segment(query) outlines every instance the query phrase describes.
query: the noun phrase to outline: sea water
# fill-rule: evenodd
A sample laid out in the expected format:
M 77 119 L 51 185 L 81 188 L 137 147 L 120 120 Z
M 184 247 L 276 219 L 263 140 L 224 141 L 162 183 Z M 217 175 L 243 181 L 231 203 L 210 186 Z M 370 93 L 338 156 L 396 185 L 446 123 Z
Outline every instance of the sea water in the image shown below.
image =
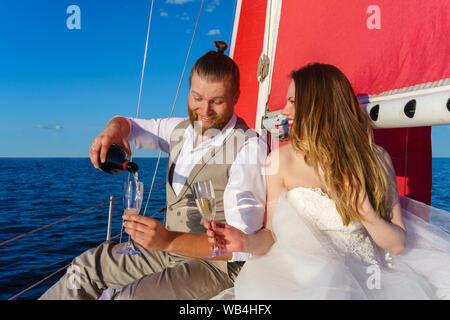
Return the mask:
M 38 281 L 67 264 L 76 256 L 106 240 L 110 196 L 116 197 L 113 208 L 113 219 L 111 236 L 119 235 L 121 231 L 123 208 L 123 184 L 128 176 L 126 172 L 116 175 L 111 175 L 94 168 L 88 158 L 0 158 L 0 243 L 20 235 L 103 203 L 102 205 L 42 230 L 0 246 L 0 299 L 8 299 Z M 135 158 L 140 168 L 139 180 L 144 182 L 144 198 L 140 214 L 144 213 L 148 195 L 148 189 L 151 184 L 157 160 L 153 158 Z M 146 216 L 150 216 L 165 206 L 165 185 L 153 189 L 147 209 Z M 39 285 L 16 299 L 34 299 L 38 297 L 63 275 L 63 271 Z M 166 172 L 166 159 L 162 158 L 160 162 L 154 186 L 165 182 Z M 164 217 L 159 213 L 155 218 L 163 222 Z M 114 240 L 119 242 L 119 236 Z
M 109 196 L 121 197 L 126 174 L 109 175 L 93 167 L 88 158 L 0 158 L 0 243 L 17 236 L 100 204 L 102 205 L 42 230 L 6 244 L 0 247 L 0 299 L 8 299 L 67 264 L 74 258 L 86 250 L 95 247 L 106 239 Z M 433 158 L 433 169 L 432 205 L 450 212 L 450 158 Z M 145 193 L 141 211 L 143 215 L 157 159 L 151 158 L 135 158 L 139 166 L 139 179 L 144 182 Z M 147 210 L 146 216 L 150 216 L 165 206 L 165 185 L 153 189 Z M 16 299 L 36 299 L 61 277 L 64 271 L 62 271 L 41 284 L 21 295 Z M 121 199 L 114 201 L 112 232 L 112 236 L 120 234 L 123 208 Z M 163 158 L 160 163 L 154 186 L 165 182 L 167 159 Z M 163 222 L 163 216 L 158 214 L 155 218 Z

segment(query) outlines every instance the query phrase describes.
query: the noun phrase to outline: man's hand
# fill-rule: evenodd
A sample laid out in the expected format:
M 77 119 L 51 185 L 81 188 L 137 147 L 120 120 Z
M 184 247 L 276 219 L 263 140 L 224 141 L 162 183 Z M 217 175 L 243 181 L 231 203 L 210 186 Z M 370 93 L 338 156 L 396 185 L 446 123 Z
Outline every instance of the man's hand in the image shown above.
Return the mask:
M 124 224 L 125 228 L 125 232 L 130 235 L 133 240 L 149 250 L 158 250 L 167 251 L 170 244 L 173 238 L 172 233 L 165 228 L 160 222 L 154 219 L 140 215 L 132 214 L 130 215 L 123 215 L 123 219 L 127 220 Z
M 107 124 L 105 128 L 94 140 L 90 148 L 89 153 L 90 159 L 95 168 L 99 168 L 101 162 L 105 162 L 106 160 L 107 153 L 111 145 L 112 144 L 116 144 L 121 147 L 126 151 L 128 155 L 131 155 L 131 151 L 130 146 L 127 140 L 128 135 L 130 131 L 130 126 L 126 118 L 120 117 L 113 117 Z

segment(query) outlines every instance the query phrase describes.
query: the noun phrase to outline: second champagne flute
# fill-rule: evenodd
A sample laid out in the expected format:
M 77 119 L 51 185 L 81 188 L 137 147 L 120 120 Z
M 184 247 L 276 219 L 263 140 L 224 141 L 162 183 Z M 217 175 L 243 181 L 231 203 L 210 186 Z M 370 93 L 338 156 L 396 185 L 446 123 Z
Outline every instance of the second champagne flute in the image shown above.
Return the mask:
M 205 181 L 195 182 L 193 185 L 193 191 L 196 204 L 200 212 L 205 219 L 205 220 L 209 222 L 214 221 L 216 210 L 215 195 L 213 185 L 210 179 Z M 205 257 L 210 258 L 225 254 L 226 252 L 222 252 L 215 244 L 212 254 Z

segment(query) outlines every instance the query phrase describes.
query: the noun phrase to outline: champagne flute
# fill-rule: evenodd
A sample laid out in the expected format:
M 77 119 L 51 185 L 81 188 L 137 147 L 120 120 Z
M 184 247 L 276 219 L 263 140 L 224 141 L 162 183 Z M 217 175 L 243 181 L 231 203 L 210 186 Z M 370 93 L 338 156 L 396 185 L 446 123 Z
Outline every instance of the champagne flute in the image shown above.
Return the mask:
M 143 182 L 138 182 L 137 177 L 134 179 L 128 179 L 124 184 L 124 214 L 138 214 L 141 208 L 144 188 L 143 187 Z M 116 252 L 120 254 L 131 255 L 138 255 L 142 253 L 131 248 L 131 244 L 130 235 L 128 235 L 128 240 L 126 248 Z
M 211 180 L 202 181 L 193 183 L 193 190 L 194 196 L 198 209 L 205 219 L 205 220 L 209 222 L 214 221 L 216 210 L 214 189 Z M 210 258 L 225 254 L 226 252 L 222 252 L 215 244 L 214 246 L 213 253 L 205 258 Z

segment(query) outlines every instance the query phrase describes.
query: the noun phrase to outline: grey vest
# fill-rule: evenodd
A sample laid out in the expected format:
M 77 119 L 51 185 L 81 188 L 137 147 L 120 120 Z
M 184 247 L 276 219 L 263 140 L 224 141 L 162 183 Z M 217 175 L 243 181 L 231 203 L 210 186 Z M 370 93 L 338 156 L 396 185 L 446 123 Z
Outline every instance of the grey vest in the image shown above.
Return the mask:
M 185 129 L 191 125 L 189 120 L 181 122 L 174 130 L 171 136 L 170 143 L 170 154 L 167 166 L 166 192 L 167 204 L 165 223 L 166 228 L 171 231 L 187 232 L 192 233 L 205 233 L 202 217 L 196 206 L 191 187 L 192 183 L 198 181 L 211 180 L 213 184 L 216 198 L 216 210 L 215 221 L 225 222 L 223 198 L 223 194 L 228 181 L 230 168 L 235 159 L 238 152 L 245 141 L 251 136 L 256 136 L 255 132 L 249 130 L 246 124 L 241 118 L 237 118 L 236 124 L 232 133 L 228 135 L 220 146 L 212 147 L 201 160 L 201 161 L 194 166 L 184 186 L 178 196 L 176 196 L 171 186 L 174 169 L 174 161 L 180 153 L 184 140 L 183 138 Z M 184 161 L 180 159 L 176 161 Z
M 171 135 L 170 144 L 170 151 L 167 165 L 166 192 L 167 206 L 165 220 L 165 226 L 167 230 L 173 231 L 193 233 L 205 233 L 206 231 L 203 225 L 203 220 L 201 215 L 197 208 L 191 187 L 192 183 L 197 181 L 212 180 L 216 199 L 216 210 L 215 221 L 225 222 L 223 198 L 223 194 L 228 181 L 230 168 L 235 159 L 240 148 L 247 139 L 251 136 L 255 136 L 257 134 L 249 129 L 241 118 L 237 118 L 236 124 L 233 131 L 225 139 L 221 146 L 212 147 L 193 168 L 186 182 L 178 196 L 176 196 L 171 186 L 174 169 L 174 160 L 177 159 L 184 141 L 184 131 L 191 125 L 189 120 L 183 121 L 176 127 Z M 236 276 L 243 264 L 240 262 L 229 263 L 226 261 L 207 261 L 220 270 L 231 275 Z

